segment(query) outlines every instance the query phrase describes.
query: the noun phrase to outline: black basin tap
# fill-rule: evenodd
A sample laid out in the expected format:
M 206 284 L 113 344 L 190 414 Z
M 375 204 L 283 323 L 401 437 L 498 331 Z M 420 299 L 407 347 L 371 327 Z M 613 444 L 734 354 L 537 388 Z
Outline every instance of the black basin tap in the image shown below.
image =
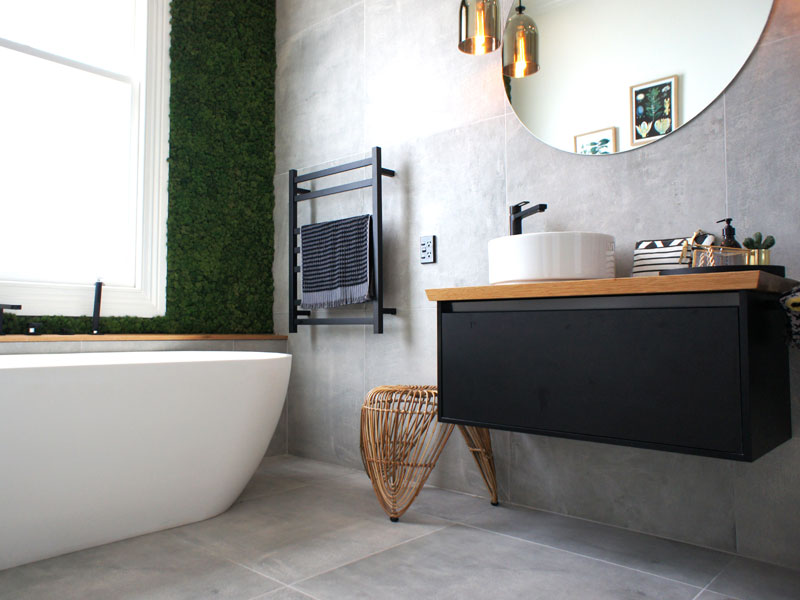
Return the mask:
M 521 208 L 529 202 L 524 201 L 509 207 L 509 235 L 517 235 L 522 233 L 522 220 L 529 216 L 537 213 L 544 212 L 547 208 L 547 204 L 538 204 L 524 210 Z

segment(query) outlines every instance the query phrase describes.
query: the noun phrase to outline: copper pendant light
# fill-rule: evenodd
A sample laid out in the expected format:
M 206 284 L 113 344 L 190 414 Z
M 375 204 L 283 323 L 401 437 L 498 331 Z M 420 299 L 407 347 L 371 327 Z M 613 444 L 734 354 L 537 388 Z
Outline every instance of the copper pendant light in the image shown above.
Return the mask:
M 503 38 L 503 74 L 512 78 L 522 78 L 536 73 L 539 69 L 536 53 L 536 27 L 532 18 L 524 13 L 525 8 L 519 0 L 519 6 L 514 9 L 518 12 L 509 19 L 506 25 Z
M 486 54 L 499 48 L 501 43 L 501 34 L 498 4 L 498 0 L 461 0 L 459 15 L 459 42 L 458 46 L 461 51 L 470 54 Z

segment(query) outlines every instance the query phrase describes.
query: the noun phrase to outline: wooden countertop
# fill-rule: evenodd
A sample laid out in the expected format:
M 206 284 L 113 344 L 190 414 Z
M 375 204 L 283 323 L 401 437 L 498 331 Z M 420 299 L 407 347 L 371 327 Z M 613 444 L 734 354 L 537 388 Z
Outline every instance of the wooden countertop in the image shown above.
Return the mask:
M 497 299 L 622 295 L 731 291 L 745 290 L 772 293 L 784 293 L 798 285 L 796 281 L 756 270 L 749 271 L 624 278 L 563 281 L 431 289 L 426 290 L 427 298 L 432 301 L 490 300 Z
M 289 339 L 287 335 L 263 334 L 105 334 L 93 335 L 89 334 L 57 335 L 47 334 L 43 335 L 0 335 L 0 343 L 7 342 L 70 342 L 89 341 L 93 342 L 114 341 L 175 341 L 198 340 L 277 340 L 281 341 Z

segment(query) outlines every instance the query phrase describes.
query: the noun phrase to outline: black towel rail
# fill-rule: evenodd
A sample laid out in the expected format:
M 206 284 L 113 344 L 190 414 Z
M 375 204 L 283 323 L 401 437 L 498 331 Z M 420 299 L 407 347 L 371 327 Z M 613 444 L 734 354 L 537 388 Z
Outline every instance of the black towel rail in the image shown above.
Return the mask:
M 383 307 L 382 209 L 382 176 L 394 177 L 395 171 L 382 167 L 381 160 L 381 147 L 373 147 L 371 157 L 299 176 L 294 169 L 289 171 L 289 333 L 296 333 L 298 325 L 337 325 L 372 324 L 374 334 L 383 333 L 383 314 L 396 314 L 396 309 Z M 299 202 L 364 188 L 372 187 L 372 242 L 373 284 L 372 317 L 312 318 L 311 311 L 299 309 L 301 301 L 298 297 L 298 276 L 301 271 L 297 258 L 301 251 L 297 241 L 300 231 L 297 222 L 297 206 Z M 371 178 L 313 191 L 299 187 L 298 184 L 328 176 L 370 166 L 372 167 Z

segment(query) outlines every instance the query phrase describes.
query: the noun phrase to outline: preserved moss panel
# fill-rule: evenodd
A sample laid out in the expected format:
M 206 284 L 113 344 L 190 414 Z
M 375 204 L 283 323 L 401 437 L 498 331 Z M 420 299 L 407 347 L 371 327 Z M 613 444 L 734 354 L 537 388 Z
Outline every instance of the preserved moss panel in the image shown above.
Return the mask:
M 167 315 L 151 319 L 128 317 L 102 319 L 101 330 L 108 333 L 272 333 L 272 302 L 274 133 L 275 19 L 274 0 L 172 0 L 168 248 L 167 265 Z M 7 312 L 6 333 L 25 333 L 28 321 L 42 322 L 42 333 L 90 333 L 91 318 L 43 317 L 17 317 Z

